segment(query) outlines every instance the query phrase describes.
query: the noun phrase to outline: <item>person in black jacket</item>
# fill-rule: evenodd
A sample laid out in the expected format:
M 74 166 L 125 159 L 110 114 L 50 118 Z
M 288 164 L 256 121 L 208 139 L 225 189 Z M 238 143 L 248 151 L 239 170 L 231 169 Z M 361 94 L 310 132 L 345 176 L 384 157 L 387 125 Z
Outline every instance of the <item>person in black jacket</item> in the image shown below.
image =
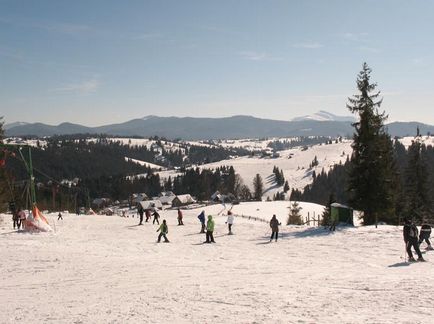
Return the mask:
M 152 215 L 154 217 L 153 220 L 153 224 L 155 224 L 155 221 L 158 225 L 160 224 L 159 221 L 160 216 L 156 209 L 155 209 Z
M 428 246 L 427 246 L 426 250 L 433 250 L 429 239 L 432 230 L 430 225 L 428 224 L 426 219 L 424 219 L 421 228 L 419 238 L 419 245 L 425 240 Z
M 137 207 L 139 216 L 140 218 L 139 224 L 137 225 L 143 225 L 143 220 L 144 210 L 141 204 L 139 203 Z
M 281 224 L 276 217 L 276 215 L 273 215 L 271 220 L 270 221 L 270 226 L 272 233 L 270 238 L 270 242 L 272 241 L 275 236 L 275 240 L 277 243 L 279 230 L 279 225 L 281 225 Z
M 405 219 L 405 221 L 403 229 L 403 233 L 404 239 L 406 246 L 406 250 L 408 254 L 409 258 L 409 262 L 413 262 L 416 261 L 413 256 L 411 249 L 413 247 L 418 256 L 417 262 L 418 261 L 425 261 L 422 256 L 422 254 L 419 248 L 418 235 L 418 230 L 415 224 L 409 219 Z

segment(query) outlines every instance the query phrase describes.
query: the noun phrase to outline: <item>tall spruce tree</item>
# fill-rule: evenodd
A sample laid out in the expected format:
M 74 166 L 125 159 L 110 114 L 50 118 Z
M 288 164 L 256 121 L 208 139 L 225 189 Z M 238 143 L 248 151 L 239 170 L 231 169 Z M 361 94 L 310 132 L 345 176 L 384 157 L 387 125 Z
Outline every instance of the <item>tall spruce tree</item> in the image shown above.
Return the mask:
M 253 187 L 254 191 L 253 195 L 255 200 L 260 201 L 262 200 L 262 198 L 264 187 L 262 177 L 261 178 L 260 174 L 256 174 L 256 175 L 253 181 Z
M 420 142 L 420 137 L 417 137 L 412 143 L 408 150 L 408 156 L 407 165 L 405 169 L 405 214 L 407 216 L 416 218 L 420 222 L 425 217 L 429 217 L 431 214 L 431 202 L 429 190 L 429 173 L 427 169 L 427 164 L 423 153 L 426 149 L 425 145 Z
M 380 113 L 378 110 L 381 105 L 380 92 L 376 90 L 377 84 L 371 82 L 370 77 L 371 70 L 365 62 L 357 79 L 357 87 L 360 93 L 348 99 L 347 108 L 353 113 L 358 114 L 359 120 L 353 124 L 355 128 L 352 158 L 352 165 L 349 176 L 349 185 L 350 203 L 353 208 L 363 211 L 363 224 L 368 225 L 383 221 L 391 223 L 396 222 L 395 211 L 395 199 L 394 185 L 396 174 L 391 139 L 384 129 L 384 123 L 387 118 L 384 112 Z

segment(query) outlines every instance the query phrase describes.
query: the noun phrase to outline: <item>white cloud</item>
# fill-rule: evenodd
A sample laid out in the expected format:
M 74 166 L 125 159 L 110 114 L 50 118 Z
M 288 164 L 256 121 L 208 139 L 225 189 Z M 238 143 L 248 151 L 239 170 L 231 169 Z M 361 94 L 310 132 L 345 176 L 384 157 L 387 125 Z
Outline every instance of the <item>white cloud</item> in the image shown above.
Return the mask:
M 65 93 L 72 93 L 81 94 L 92 93 L 96 92 L 100 85 L 100 81 L 98 79 L 94 78 L 92 79 L 83 81 L 79 83 L 75 83 L 69 84 L 63 86 L 52 90 L 52 91 L 56 92 Z
M 304 42 L 302 43 L 298 43 L 293 45 L 294 48 L 313 49 L 318 49 L 323 47 L 325 46 L 317 42 Z
M 381 51 L 382 50 L 377 48 L 366 46 L 360 46 L 359 48 L 360 50 L 372 53 L 380 53 Z
M 281 61 L 282 59 L 283 58 L 276 57 L 271 55 L 264 52 L 248 51 L 244 51 L 237 53 L 244 59 L 254 61 Z
M 366 41 L 367 37 L 369 34 L 364 32 L 360 33 L 354 33 L 348 32 L 343 34 L 342 33 L 342 37 L 347 40 L 354 41 Z

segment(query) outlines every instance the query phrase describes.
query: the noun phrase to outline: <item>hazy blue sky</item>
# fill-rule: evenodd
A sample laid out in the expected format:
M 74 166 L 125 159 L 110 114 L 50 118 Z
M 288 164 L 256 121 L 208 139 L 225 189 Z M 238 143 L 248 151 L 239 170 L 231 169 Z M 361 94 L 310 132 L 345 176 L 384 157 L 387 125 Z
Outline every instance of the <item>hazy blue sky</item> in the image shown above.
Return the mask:
M 389 114 L 391 120 L 416 120 L 434 124 L 434 0 L 348 0 L 250 1 L 246 0 L 214 1 L 199 0 L 195 1 L 124 1 L 0 0 L 0 115 L 4 115 L 7 123 L 17 121 L 56 123 L 68 121 L 91 125 L 119 122 L 152 114 L 163 116 L 227 116 L 240 114 L 284 120 L 322 110 L 326 110 L 341 115 L 350 115 L 345 106 L 346 98 L 354 93 L 356 75 L 365 60 L 373 68 L 373 77 L 384 94 L 384 108 Z

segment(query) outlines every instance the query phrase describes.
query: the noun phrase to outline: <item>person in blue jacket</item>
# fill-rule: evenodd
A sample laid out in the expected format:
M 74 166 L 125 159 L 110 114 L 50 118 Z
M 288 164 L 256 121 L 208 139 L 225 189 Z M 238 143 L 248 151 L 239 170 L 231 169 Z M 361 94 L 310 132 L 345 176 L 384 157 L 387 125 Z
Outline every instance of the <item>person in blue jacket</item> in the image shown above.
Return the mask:
M 198 216 L 198 218 L 201 223 L 201 229 L 200 233 L 205 233 L 205 211 L 202 211 Z

